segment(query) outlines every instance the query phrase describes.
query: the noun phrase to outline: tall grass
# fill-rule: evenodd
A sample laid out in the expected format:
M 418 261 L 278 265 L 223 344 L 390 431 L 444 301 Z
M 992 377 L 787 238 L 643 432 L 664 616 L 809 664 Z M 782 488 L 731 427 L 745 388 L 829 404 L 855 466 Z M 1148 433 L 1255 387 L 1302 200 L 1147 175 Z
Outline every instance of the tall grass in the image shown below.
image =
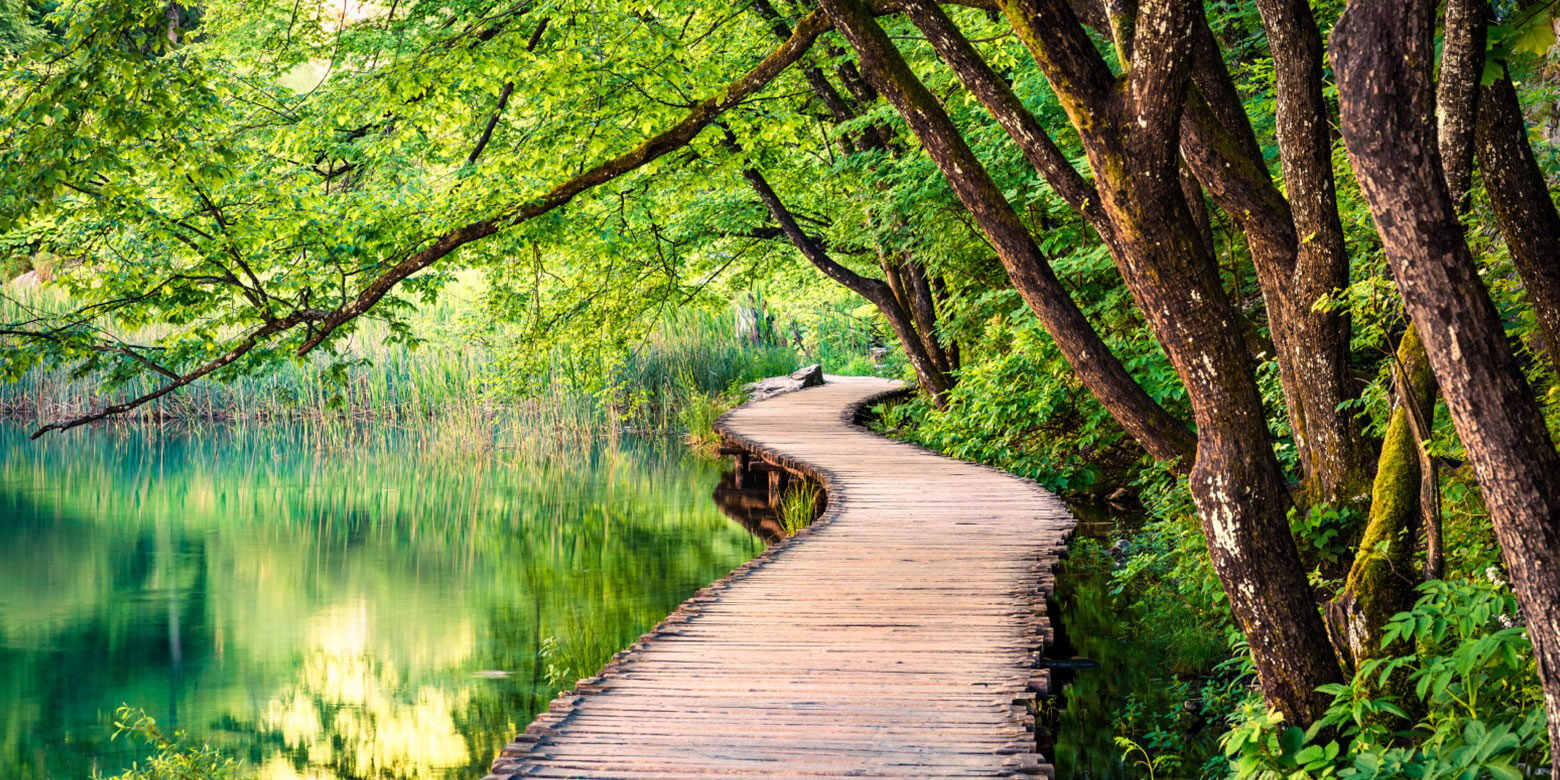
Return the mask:
M 163 420 L 308 420 L 325 427 L 350 428 L 353 422 L 407 423 L 434 418 L 483 439 L 483 431 L 499 424 L 540 436 L 593 438 L 622 431 L 683 431 L 707 437 L 715 417 L 739 397 L 731 391 L 746 382 L 795 370 L 800 358 L 791 346 L 753 341 L 739 334 L 732 316 L 702 311 L 679 311 L 663 319 L 646 338 L 603 369 L 608 375 L 586 384 L 551 369 L 523 384 L 512 381 L 505 355 L 457 332 L 458 304 L 445 303 L 419 311 L 412 326 L 429 341 L 416 346 L 391 341 L 387 325 L 366 321 L 335 354 L 275 362 L 264 371 L 222 380 L 201 380 L 135 411 L 134 418 Z M 102 372 L 77 377 L 70 366 L 33 368 L 13 383 L 0 384 L 0 415 L 41 420 L 66 418 L 149 392 L 165 381 L 160 375 L 139 376 L 111 388 Z M 0 301 L 0 322 L 25 319 L 28 311 L 58 311 L 70 304 L 61 293 L 44 287 L 26 290 L 7 289 Z M 119 336 L 144 342 L 166 335 L 168 329 L 155 327 Z M 568 355 L 559 353 L 552 365 L 565 365 Z
M 887 323 L 869 306 L 838 305 L 822 306 L 809 314 L 806 334 L 800 346 L 807 362 L 820 364 L 831 373 L 849 375 L 899 376 L 906 370 L 907 364 Z
M 674 314 L 625 360 L 616 377 L 622 389 L 639 400 L 633 415 L 641 424 L 655 429 L 684 431 L 692 444 L 706 446 L 716 442 L 713 425 L 718 416 L 742 401 L 741 385 L 766 377 L 791 373 L 800 365 L 797 352 L 788 346 L 751 339 L 736 331 L 725 319 L 707 312 L 691 311 Z
M 822 496 L 820 488 L 810 481 L 794 483 L 782 496 L 778 510 L 780 523 L 788 535 L 793 535 L 811 524 L 818 515 Z

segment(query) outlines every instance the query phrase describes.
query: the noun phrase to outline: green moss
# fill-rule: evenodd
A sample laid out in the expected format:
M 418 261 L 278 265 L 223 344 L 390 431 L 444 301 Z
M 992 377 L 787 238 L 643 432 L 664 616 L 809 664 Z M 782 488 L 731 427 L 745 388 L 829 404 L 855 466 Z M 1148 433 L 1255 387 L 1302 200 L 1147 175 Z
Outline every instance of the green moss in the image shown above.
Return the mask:
M 1413 603 L 1413 589 L 1418 581 L 1413 559 L 1415 534 L 1419 529 L 1421 465 L 1411 414 L 1422 413 L 1431 406 L 1433 386 L 1424 349 L 1416 330 L 1410 327 L 1399 345 L 1398 358 L 1407 375 L 1400 386 L 1413 395 L 1395 405 L 1390 417 L 1373 487 L 1370 514 L 1342 592 L 1328 608 L 1335 627 L 1354 665 L 1403 648 L 1382 648 L 1381 636 L 1385 624 L 1395 614 L 1408 608 Z

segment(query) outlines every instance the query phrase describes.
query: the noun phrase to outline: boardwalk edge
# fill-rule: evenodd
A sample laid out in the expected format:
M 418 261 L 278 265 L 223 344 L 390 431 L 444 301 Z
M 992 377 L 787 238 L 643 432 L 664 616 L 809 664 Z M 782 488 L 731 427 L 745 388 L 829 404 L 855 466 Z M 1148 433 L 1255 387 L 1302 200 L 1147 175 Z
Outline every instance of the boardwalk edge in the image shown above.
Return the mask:
M 542 757 L 549 738 L 557 734 L 585 698 L 601 691 L 606 678 L 635 662 L 635 657 L 658 637 L 676 634 L 681 626 L 702 614 L 703 606 L 754 571 L 765 567 L 804 541 L 814 531 L 825 527 L 845 511 L 845 490 L 831 470 L 790 456 L 741 433 L 730 426 L 730 418 L 747 403 L 724 414 L 713 423 L 713 430 L 727 442 L 771 464 L 803 475 L 821 484 L 827 497 L 825 511 L 810 525 L 775 544 L 720 579 L 700 589 L 628 647 L 614 654 L 599 672 L 559 694 L 540 715 L 500 751 L 482 780 L 510 780 L 526 776 L 526 757 Z M 1055 768 L 1038 750 L 1036 723 L 1039 700 L 1053 695 L 1049 670 L 1042 665 L 1045 651 L 1056 639 L 1046 603 L 1055 590 L 1055 571 L 1074 531 L 1070 525 L 1048 549 L 1042 550 L 1032 569 L 1027 625 L 1032 672 L 1023 690 L 1011 691 L 1011 717 L 1028 737 L 997 750 L 1010 777 L 1055 777 Z M 914 389 L 902 383 L 897 387 L 865 397 L 842 408 L 839 420 L 862 429 L 867 408 L 888 399 L 912 395 Z M 1033 481 L 983 464 L 969 464 L 1030 484 L 1071 520 L 1076 522 L 1059 498 Z M 947 458 L 918 444 L 895 442 Z M 870 435 L 890 438 L 869 430 Z

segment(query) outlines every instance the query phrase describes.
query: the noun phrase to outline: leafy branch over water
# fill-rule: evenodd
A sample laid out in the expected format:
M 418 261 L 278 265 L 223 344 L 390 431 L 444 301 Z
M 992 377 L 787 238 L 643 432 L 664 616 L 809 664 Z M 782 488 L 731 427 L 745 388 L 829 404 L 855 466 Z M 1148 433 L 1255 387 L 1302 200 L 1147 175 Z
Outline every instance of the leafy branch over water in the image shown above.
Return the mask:
M 185 735 L 181 732 L 165 735 L 154 719 L 141 708 L 124 705 L 117 709 L 114 717 L 115 739 L 123 737 L 141 742 L 153 750 L 151 756 L 107 780 L 232 780 L 238 777 L 242 767 L 237 761 L 206 745 L 194 746 L 185 743 Z

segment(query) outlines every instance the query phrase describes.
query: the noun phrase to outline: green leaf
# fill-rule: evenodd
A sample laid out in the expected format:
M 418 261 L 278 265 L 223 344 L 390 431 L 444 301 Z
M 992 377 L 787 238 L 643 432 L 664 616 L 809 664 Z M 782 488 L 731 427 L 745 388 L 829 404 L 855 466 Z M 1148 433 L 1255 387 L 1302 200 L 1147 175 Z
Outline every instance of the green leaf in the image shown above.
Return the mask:
M 1310 745 L 1305 747 L 1295 754 L 1295 761 L 1300 764 L 1308 764 L 1323 759 L 1325 755 L 1323 748 L 1318 745 Z
M 1296 756 L 1304 745 L 1305 737 L 1305 731 L 1298 727 L 1289 727 L 1280 736 L 1280 746 L 1285 756 L 1292 758 Z
M 1556 36 L 1552 23 L 1552 13 L 1538 13 L 1517 31 L 1511 40 L 1512 51 L 1542 56 L 1556 43 Z

